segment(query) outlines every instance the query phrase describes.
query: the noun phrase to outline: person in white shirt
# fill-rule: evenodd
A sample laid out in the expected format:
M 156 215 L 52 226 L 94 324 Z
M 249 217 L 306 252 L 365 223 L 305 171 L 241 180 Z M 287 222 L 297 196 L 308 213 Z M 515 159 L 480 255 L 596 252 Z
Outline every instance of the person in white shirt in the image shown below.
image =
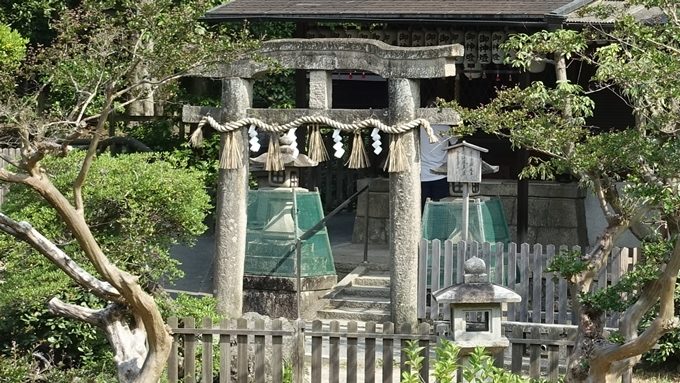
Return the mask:
M 421 171 L 420 175 L 421 179 L 421 212 L 425 204 L 427 197 L 436 202 L 445 197 L 449 196 L 449 186 L 445 174 L 435 174 L 431 172 L 431 169 L 440 167 L 446 163 L 447 147 L 450 144 L 449 139 L 456 140 L 450 137 L 448 125 L 431 125 L 435 134 L 439 139 L 434 143 L 430 143 L 427 134 L 424 129 L 420 129 L 420 149 Z

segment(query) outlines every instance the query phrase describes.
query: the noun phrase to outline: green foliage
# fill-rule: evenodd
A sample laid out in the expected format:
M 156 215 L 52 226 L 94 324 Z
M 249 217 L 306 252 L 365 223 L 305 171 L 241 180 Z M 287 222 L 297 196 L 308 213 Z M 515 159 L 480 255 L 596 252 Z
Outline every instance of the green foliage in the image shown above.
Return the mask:
M 16 68 L 26 55 L 26 45 L 28 40 L 22 37 L 19 33 L 8 26 L 0 23 L 0 73 L 7 75 Z
M 434 363 L 434 377 L 439 382 L 452 382 L 456 371 L 458 367 L 457 361 L 460 349 L 452 342 L 442 338 L 437 346 L 435 350 L 436 359 Z
M 493 358 L 487 354 L 483 347 L 477 347 L 468 357 L 468 363 L 462 366 L 462 374 L 464 381 L 471 383 L 519 383 L 542 382 L 542 380 L 529 379 L 512 373 L 498 367 L 494 366 Z M 460 348 L 452 342 L 441 338 L 435 350 L 436 359 L 434 363 L 434 375 L 437 382 L 446 383 L 452 383 L 458 366 L 457 362 Z M 420 373 L 424 359 L 422 352 L 424 348 L 419 346 L 417 340 L 406 341 L 406 347 L 404 351 L 406 358 L 407 371 L 402 372 L 400 383 L 421 383 Z
M 159 300 L 163 314 L 165 318 L 172 316 L 179 318 L 192 317 L 199 323 L 206 317 L 210 317 L 213 323 L 218 323 L 223 318 L 218 313 L 216 307 L 216 301 L 214 297 L 210 296 L 202 296 L 198 297 L 183 293 L 179 293 L 175 299 L 168 298 L 163 300 Z
M 407 366 L 407 370 L 402 372 L 401 383 L 420 383 L 420 370 L 423 365 L 424 358 L 422 354 L 424 347 L 418 346 L 418 340 L 408 340 L 406 343 L 406 348 L 404 351 L 406 358 L 405 365 Z
M 562 250 L 552 259 L 545 272 L 557 272 L 566 279 L 569 280 L 574 276 L 588 269 L 588 263 L 582 259 L 582 254 L 580 251 Z
M 524 34 L 519 34 L 511 35 L 507 41 L 503 43 L 503 49 L 515 53 L 506 58 L 506 61 L 514 67 L 526 69 L 531 65 L 532 61 L 549 60 L 557 52 L 564 53 L 568 60 L 575 54 L 583 52 L 587 47 L 587 40 L 584 35 L 574 30 L 560 29 L 551 32 L 543 30 L 530 35 Z
M 175 261 L 169 257 L 169 247 L 177 243 L 189 243 L 206 228 L 202 222 L 209 207 L 200 172 L 184 168 L 186 164 L 169 162 L 154 154 L 133 154 L 114 157 L 103 155 L 96 158 L 83 190 L 86 201 L 85 216 L 96 238 L 111 260 L 119 266 L 140 276 L 143 284 L 153 289 L 162 279 L 172 279 L 180 274 Z M 84 323 L 53 316 L 46 311 L 45 302 L 56 295 L 65 301 L 94 308 L 102 307 L 103 303 L 78 287 L 46 259 L 15 239 L 2 235 L 0 239 L 0 262 L 5 268 L 0 274 L 0 352 L 5 352 L 13 345 L 7 342 L 15 340 L 14 345 L 23 350 L 37 350 L 68 366 L 76 366 L 95 360 L 100 361 L 109 357 L 106 341 L 94 328 Z M 82 265 L 87 265 L 78 246 L 53 209 L 33 192 L 24 187 L 14 186 L 8 195 L 2 211 L 20 220 L 27 221 L 56 243 Z M 78 164 L 85 153 L 77 151 L 64 158 L 49 158 L 44 161 L 45 170 L 53 176 L 54 183 L 68 198 L 72 197 L 68 185 L 75 177 Z M 191 305 L 188 298 L 181 298 L 177 306 L 188 312 L 199 309 L 199 304 Z M 202 310 L 201 315 L 210 311 L 208 303 Z

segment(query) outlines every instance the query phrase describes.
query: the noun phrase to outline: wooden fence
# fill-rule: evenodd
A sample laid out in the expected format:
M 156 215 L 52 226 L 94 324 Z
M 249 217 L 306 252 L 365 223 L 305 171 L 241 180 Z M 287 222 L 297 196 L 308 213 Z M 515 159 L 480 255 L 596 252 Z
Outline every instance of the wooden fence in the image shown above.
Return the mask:
M 418 341 L 424 360 L 420 375 L 423 382 L 433 382 L 434 351 L 439 336 L 445 333 L 446 325 L 439 324 L 436 329 L 426 323 L 421 323 L 416 330 L 407 325 L 396 331 L 392 323 L 377 324 L 373 322 L 362 323 L 352 322 L 342 325 L 335 320 L 329 323 L 294 321 L 285 324 L 278 319 L 267 323 L 262 320 L 248 320 L 224 321 L 214 326 L 209 319 L 204 319 L 200 328 L 195 328 L 194 318 L 183 318 L 180 328 L 178 318 L 170 318 L 168 323 L 175 335 L 167 370 L 168 383 L 185 382 L 282 382 L 284 374 L 284 364 L 293 374 L 293 382 L 380 382 L 387 383 L 398 382 L 402 372 L 407 369 L 403 352 L 407 341 L 413 339 Z M 503 328 L 511 343 L 503 355 L 496 355 L 496 364 L 514 372 L 536 378 L 543 378 L 555 381 L 564 371 L 564 362 L 575 340 L 576 326 L 548 325 L 534 325 L 523 323 L 505 322 Z
M 11 160 L 19 157 L 19 148 L 2 148 L 0 151 L 0 170 L 8 165 L 7 159 Z M 4 202 L 5 194 L 8 192 L 7 185 L 0 184 L 0 205 Z
M 453 284 L 463 282 L 463 262 L 474 255 L 485 261 L 490 282 L 510 288 L 522 297 L 522 302 L 507 304 L 507 319 L 511 321 L 553 324 L 574 324 L 570 304 L 570 297 L 566 280 L 552 272 L 547 272 L 546 268 L 557 254 L 568 251 L 582 252 L 579 246 L 574 247 L 547 245 L 510 244 L 506 246 L 501 243 L 480 243 L 475 242 L 455 244 L 447 240 L 443 244 L 438 240 L 429 241 L 423 240 L 420 246 L 418 300 L 418 318 L 440 320 L 449 320 L 450 312 L 437 305 L 430 306 L 428 293 Z M 603 288 L 616 282 L 638 261 L 639 253 L 638 248 L 615 248 L 606 267 L 601 271 L 593 288 Z M 617 327 L 619 318 L 617 313 L 606 313 L 606 326 Z

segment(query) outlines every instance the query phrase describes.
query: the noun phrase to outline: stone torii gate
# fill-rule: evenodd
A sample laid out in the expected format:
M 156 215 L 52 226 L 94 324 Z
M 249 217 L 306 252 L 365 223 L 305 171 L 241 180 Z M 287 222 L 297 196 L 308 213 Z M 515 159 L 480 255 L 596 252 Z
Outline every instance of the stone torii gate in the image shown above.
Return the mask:
M 222 82 L 222 108 L 187 106 L 183 107 L 183 122 L 198 123 L 211 115 L 213 121 L 225 123 L 258 119 L 272 125 L 282 125 L 305 116 L 322 116 L 344 124 L 370 119 L 394 127 L 421 119 L 434 123 L 457 124 L 459 115 L 449 109 L 420 108 L 419 79 L 455 76 L 455 58 L 463 55 L 462 45 L 411 48 L 390 46 L 376 40 L 358 39 L 285 39 L 265 42 L 257 53 L 259 59 L 246 59 L 203 70 L 197 76 L 220 78 Z M 222 166 L 219 173 L 216 220 L 216 242 L 214 286 L 220 313 L 239 317 L 242 312 L 244 264 L 246 244 L 246 215 L 249 166 L 248 125 L 231 125 L 231 138 L 222 133 L 221 149 L 223 158 L 227 146 L 240 152 L 230 160 L 234 166 Z M 403 171 L 390 172 L 390 255 L 392 320 L 398 325 L 417 322 L 417 257 L 420 238 L 420 169 L 418 132 L 412 129 L 400 134 L 405 156 Z M 309 70 L 309 109 L 252 109 L 252 82 L 256 76 L 265 74 L 270 68 L 266 59 L 274 60 L 280 68 Z M 374 73 L 388 80 L 388 106 L 386 110 L 332 109 L 332 72 L 338 70 L 353 70 Z

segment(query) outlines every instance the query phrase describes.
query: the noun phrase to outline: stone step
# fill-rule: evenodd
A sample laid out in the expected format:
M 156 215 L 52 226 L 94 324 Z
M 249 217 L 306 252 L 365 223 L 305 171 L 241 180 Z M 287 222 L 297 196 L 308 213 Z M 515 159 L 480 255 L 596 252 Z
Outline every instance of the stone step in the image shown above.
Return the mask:
M 353 280 L 351 284 L 353 286 L 367 286 L 386 287 L 390 287 L 390 278 L 389 274 L 386 275 L 382 273 L 377 273 L 375 274 L 371 273 L 366 275 L 362 275 Z
M 390 314 L 388 311 L 363 309 L 357 308 L 352 309 L 346 308 L 348 309 L 325 309 L 317 312 L 317 317 L 321 319 L 364 321 L 373 321 L 378 323 L 382 323 L 390 320 Z
M 331 308 L 339 309 L 350 308 L 360 308 L 377 310 L 390 311 L 390 300 L 385 298 L 365 297 L 352 297 L 345 299 L 339 298 L 335 298 L 330 300 L 330 304 Z
M 377 286 L 349 286 L 341 290 L 334 298 L 337 299 L 346 299 L 344 298 L 352 299 L 352 297 L 382 298 L 390 299 L 390 289 L 385 287 Z

